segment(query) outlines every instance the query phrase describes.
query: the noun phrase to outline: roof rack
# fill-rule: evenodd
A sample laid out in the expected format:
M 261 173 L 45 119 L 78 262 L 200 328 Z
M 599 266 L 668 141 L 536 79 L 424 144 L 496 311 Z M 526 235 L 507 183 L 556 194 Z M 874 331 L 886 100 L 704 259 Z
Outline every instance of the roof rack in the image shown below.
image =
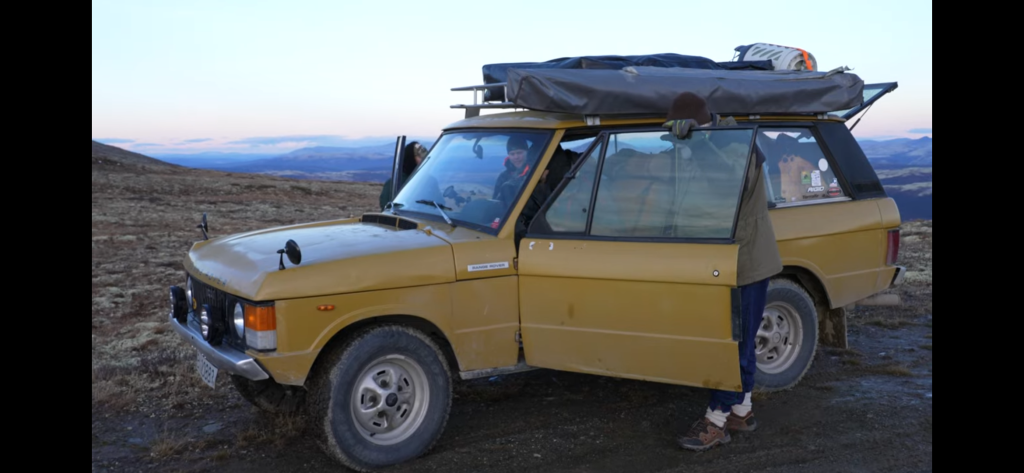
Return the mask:
M 479 117 L 481 109 L 514 109 L 523 107 L 517 107 L 514 103 L 505 101 L 499 102 L 489 102 L 484 99 L 484 93 L 489 89 L 502 88 L 503 92 L 502 97 L 507 96 L 506 82 L 452 88 L 451 91 L 473 91 L 473 104 L 459 104 L 451 105 L 450 108 L 455 109 L 465 109 L 465 118 Z M 481 92 L 481 96 L 478 100 L 477 91 Z

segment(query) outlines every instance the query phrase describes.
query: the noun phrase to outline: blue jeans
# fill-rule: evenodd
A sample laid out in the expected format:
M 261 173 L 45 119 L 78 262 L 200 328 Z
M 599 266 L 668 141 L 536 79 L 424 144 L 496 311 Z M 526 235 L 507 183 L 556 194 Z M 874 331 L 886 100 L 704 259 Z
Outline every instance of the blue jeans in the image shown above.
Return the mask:
M 733 405 L 742 403 L 746 393 L 752 392 L 756 370 L 755 337 L 762 320 L 766 302 L 766 298 L 769 279 L 766 279 L 740 287 L 741 300 L 742 338 L 738 345 L 742 392 L 734 392 L 718 390 L 712 390 L 710 403 L 709 407 L 713 410 L 728 412 Z

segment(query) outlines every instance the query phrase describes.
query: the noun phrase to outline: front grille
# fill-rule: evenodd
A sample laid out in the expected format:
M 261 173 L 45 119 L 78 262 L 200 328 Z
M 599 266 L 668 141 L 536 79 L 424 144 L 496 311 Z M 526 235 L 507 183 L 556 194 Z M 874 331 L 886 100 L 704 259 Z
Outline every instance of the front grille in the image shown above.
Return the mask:
M 196 307 L 192 316 L 195 321 L 199 323 L 199 312 L 203 304 L 208 304 L 212 310 L 210 317 L 214 318 L 224 330 L 223 342 L 230 347 L 242 351 L 246 349 L 244 339 L 238 336 L 235 330 L 232 318 L 233 312 L 231 308 L 236 299 L 223 291 L 202 282 L 194 277 L 192 277 L 193 296 L 196 300 Z

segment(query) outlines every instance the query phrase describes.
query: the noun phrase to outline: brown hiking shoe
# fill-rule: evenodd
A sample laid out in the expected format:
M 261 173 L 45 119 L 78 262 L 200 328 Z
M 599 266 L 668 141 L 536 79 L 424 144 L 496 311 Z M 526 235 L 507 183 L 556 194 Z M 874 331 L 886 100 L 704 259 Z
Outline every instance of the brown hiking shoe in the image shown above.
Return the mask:
M 739 416 L 732 412 L 728 415 L 725 426 L 727 431 L 738 431 L 749 432 L 754 431 L 757 427 L 757 422 L 754 418 L 752 411 L 749 411 L 746 416 Z
M 689 450 L 702 451 L 709 449 L 719 444 L 725 444 L 731 441 L 731 436 L 727 430 L 717 426 L 706 417 L 701 417 L 690 429 L 685 435 L 679 437 L 678 441 L 681 447 Z

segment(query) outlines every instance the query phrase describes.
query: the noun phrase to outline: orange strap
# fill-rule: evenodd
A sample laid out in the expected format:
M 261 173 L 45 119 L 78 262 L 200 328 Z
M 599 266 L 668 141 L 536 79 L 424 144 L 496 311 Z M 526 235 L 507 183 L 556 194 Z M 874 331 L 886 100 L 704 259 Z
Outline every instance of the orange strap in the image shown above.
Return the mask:
M 795 48 L 802 52 L 805 63 L 807 69 L 812 71 L 814 70 L 810 60 L 809 59 L 808 53 L 804 50 L 799 48 Z
M 814 69 L 809 58 L 808 54 L 805 50 L 798 48 L 787 46 L 781 46 L 789 48 L 796 49 L 802 53 L 807 69 L 813 71 Z M 771 44 L 778 47 L 782 45 Z M 770 44 L 772 43 L 767 43 Z

